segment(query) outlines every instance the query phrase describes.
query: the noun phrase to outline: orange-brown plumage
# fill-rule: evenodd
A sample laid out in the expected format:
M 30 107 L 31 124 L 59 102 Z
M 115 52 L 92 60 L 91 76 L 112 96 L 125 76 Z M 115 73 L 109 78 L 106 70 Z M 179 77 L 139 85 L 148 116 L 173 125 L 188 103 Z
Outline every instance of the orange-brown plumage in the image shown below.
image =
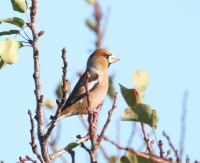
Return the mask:
M 87 97 L 85 87 L 84 87 L 86 79 L 86 73 L 89 73 L 90 76 L 88 80 L 88 89 L 90 93 L 91 109 L 93 111 L 95 110 L 97 106 L 101 103 L 106 95 L 108 88 L 109 83 L 108 80 L 109 80 L 108 75 L 108 69 L 109 65 L 119 60 L 119 59 L 108 51 L 104 49 L 98 49 L 92 53 L 88 59 L 87 63 L 87 67 L 85 72 L 81 78 L 80 78 L 67 100 L 61 111 L 61 115 L 60 115 L 59 119 L 73 115 L 83 114 L 87 114 L 86 105 L 87 107 Z

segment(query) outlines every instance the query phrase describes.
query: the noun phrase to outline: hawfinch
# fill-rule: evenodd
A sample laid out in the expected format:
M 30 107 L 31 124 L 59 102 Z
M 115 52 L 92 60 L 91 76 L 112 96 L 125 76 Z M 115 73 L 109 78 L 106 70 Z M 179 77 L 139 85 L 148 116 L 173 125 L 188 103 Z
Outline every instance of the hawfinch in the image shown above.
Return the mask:
M 87 73 L 89 73 L 88 84 L 88 90 L 90 95 L 91 107 L 91 111 L 94 111 L 97 107 L 103 100 L 106 95 L 108 90 L 109 82 L 108 69 L 109 65 L 119 60 L 119 59 L 108 51 L 104 49 L 98 49 L 92 53 L 88 59 L 87 63 L 87 67 L 85 72 L 79 80 L 75 86 L 73 90 L 67 100 L 61 111 L 60 118 L 59 116 L 58 120 L 69 116 L 87 114 L 88 112 L 86 108 L 87 106 L 87 96 L 85 88 L 86 76 Z M 51 124 L 51 123 L 47 126 L 48 128 Z

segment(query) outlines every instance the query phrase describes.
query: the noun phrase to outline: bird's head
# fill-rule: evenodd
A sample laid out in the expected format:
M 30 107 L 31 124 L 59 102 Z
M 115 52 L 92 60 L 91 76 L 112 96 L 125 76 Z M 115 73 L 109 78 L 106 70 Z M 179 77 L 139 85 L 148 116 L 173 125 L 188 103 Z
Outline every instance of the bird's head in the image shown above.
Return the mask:
M 119 58 L 112 54 L 108 51 L 104 49 L 98 49 L 94 51 L 90 56 L 87 63 L 87 69 L 99 69 L 107 71 L 106 70 L 108 69 L 109 65 L 113 63 L 118 61 L 119 59 Z

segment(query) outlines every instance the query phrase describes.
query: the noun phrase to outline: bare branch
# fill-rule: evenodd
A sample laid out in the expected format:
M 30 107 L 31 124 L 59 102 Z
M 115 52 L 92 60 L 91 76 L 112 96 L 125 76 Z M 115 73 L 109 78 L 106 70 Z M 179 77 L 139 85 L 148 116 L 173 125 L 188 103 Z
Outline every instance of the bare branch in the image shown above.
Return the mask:
M 100 6 L 97 0 L 96 1 L 96 3 L 94 5 L 94 12 L 97 26 L 96 24 L 96 31 L 97 39 L 96 44 L 97 48 L 100 48 L 102 43 L 103 37 L 103 35 L 101 31 L 100 32 L 101 26 L 101 22 L 102 14 L 100 8 Z
M 90 154 L 90 150 L 86 147 L 84 143 L 81 143 L 81 147 L 84 149 Z
M 50 127 L 49 127 L 47 132 L 45 136 L 45 140 L 48 141 L 48 139 L 52 131 L 55 126 L 55 124 L 60 115 L 62 107 L 64 106 L 66 100 L 67 88 L 67 79 L 66 81 L 67 68 L 66 55 L 65 57 L 66 53 L 66 49 L 64 48 L 63 47 L 62 53 L 62 57 L 64 65 L 63 70 L 63 74 L 62 78 L 63 82 L 62 91 L 62 99 L 60 103 L 57 100 L 58 106 L 58 108 L 55 115 L 52 119 L 52 121 Z
M 38 127 L 38 138 L 40 143 L 42 156 L 44 160 L 45 163 L 50 163 L 51 161 L 49 157 L 48 150 L 48 144 L 43 142 L 43 138 L 45 134 L 44 125 L 44 119 L 43 100 L 43 95 L 41 95 L 41 87 L 42 85 L 40 79 L 40 71 L 39 58 L 38 41 L 39 37 L 36 28 L 36 18 L 37 8 L 36 3 L 37 5 L 37 0 L 32 0 L 32 5 L 30 9 L 31 10 L 30 15 L 31 19 L 31 23 L 26 24 L 30 27 L 30 28 L 32 32 L 33 38 L 32 44 L 33 50 L 34 68 L 34 72 L 33 77 L 35 82 L 35 86 L 36 104 L 37 108 L 36 109 L 36 118 Z
M 130 146 L 132 143 L 132 141 L 135 135 L 136 131 L 136 123 L 131 124 L 133 125 L 132 128 L 132 130 L 130 134 L 130 137 L 129 137 L 127 145 Z
M 116 146 L 118 148 L 123 150 L 130 151 L 136 154 L 137 156 L 142 157 L 146 159 L 153 160 L 151 161 L 157 162 L 168 163 L 172 163 L 172 161 L 167 160 L 160 158 L 150 155 L 145 154 L 141 152 L 137 151 L 132 148 L 126 147 L 124 147 L 116 142 L 109 139 L 108 137 L 104 136 L 104 140 L 105 140 Z
M 164 158 L 163 153 L 164 153 L 163 150 L 163 143 L 160 139 L 159 142 L 160 155 L 161 158 Z
M 69 154 L 70 154 L 72 159 L 72 163 L 75 163 L 75 152 L 73 150 L 69 150 Z
M 105 131 L 106 130 L 111 119 L 112 114 L 114 110 L 116 107 L 117 93 L 115 93 L 114 98 L 114 100 L 112 108 L 108 113 L 108 117 L 106 122 L 103 128 L 99 137 L 98 138 L 98 142 L 97 140 L 98 145 L 99 145 L 104 135 Z
M 30 161 L 34 163 L 39 163 L 37 161 L 32 159 L 31 157 L 27 156 L 26 157 L 24 160 L 22 157 L 19 157 L 20 162 L 16 162 L 19 163 L 25 163 L 26 161 Z
M 95 125 L 97 124 L 91 122 L 96 122 L 95 117 L 95 115 L 92 115 L 91 108 L 91 103 L 89 94 L 88 85 L 88 81 L 89 77 L 90 77 L 88 73 L 86 75 L 86 80 L 85 85 L 84 85 L 86 90 L 87 96 L 87 104 L 88 116 L 89 128 L 90 140 L 92 145 L 92 149 L 90 151 L 91 162 L 95 162 L 97 161 L 96 154 L 98 146 L 97 142 L 96 127 Z M 93 117 L 93 121 L 92 119 Z M 97 117 L 97 114 L 96 115 Z
M 106 160 L 110 163 L 114 163 L 114 162 L 107 154 L 103 146 L 101 145 L 99 145 L 99 147 L 103 154 Z
M 167 139 L 170 146 L 173 150 L 176 156 L 177 160 L 175 161 L 180 162 L 180 158 L 178 154 L 178 152 L 175 148 L 171 141 L 169 136 L 163 131 L 163 134 Z
M 58 157 L 67 152 L 68 151 L 64 149 L 66 148 L 64 148 L 60 150 L 55 153 L 50 155 L 51 160 L 54 160 Z M 88 133 L 87 135 L 81 138 L 74 142 L 76 143 L 80 145 L 80 144 L 85 142 L 89 140 L 90 139 L 90 135 Z
M 30 129 L 31 137 L 31 143 L 30 144 L 32 148 L 33 153 L 37 155 L 37 157 L 40 161 L 44 163 L 44 161 L 42 157 L 38 151 L 37 146 L 35 143 L 34 130 L 35 124 L 34 126 L 34 121 L 32 117 L 32 113 L 29 109 L 28 113 L 30 117 L 31 125 L 31 131 Z
M 167 154 L 165 158 L 166 160 L 171 153 L 171 150 L 169 150 L 168 149 Z
M 150 144 L 148 136 L 145 129 L 145 124 L 143 123 L 141 123 L 142 129 L 144 135 L 144 139 L 147 145 L 147 148 L 150 153 L 152 153 L 153 152 L 151 144 Z
M 185 92 L 184 95 L 182 105 L 182 110 L 181 125 L 181 131 L 180 144 L 180 148 L 179 146 L 180 150 L 180 158 L 182 158 L 184 150 L 184 144 L 186 129 L 186 124 L 187 108 L 188 92 Z

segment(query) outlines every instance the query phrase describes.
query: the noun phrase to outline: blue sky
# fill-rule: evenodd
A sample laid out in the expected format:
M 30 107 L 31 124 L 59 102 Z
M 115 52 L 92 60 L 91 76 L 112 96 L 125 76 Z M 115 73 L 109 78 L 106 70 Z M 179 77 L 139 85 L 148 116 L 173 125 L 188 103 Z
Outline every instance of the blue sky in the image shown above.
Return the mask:
M 145 92 L 145 103 L 149 105 L 158 112 L 159 118 L 158 127 L 156 131 L 157 138 L 164 141 L 164 150 L 166 151 L 170 149 L 166 140 L 162 135 L 163 130 L 167 132 L 176 148 L 179 148 L 181 127 L 182 105 L 183 96 L 185 91 L 189 92 L 187 104 L 186 129 L 184 154 L 183 161 L 187 155 L 190 157 L 191 161 L 200 160 L 199 141 L 198 142 L 200 131 L 198 128 L 200 111 L 199 107 L 200 77 L 199 73 L 200 67 L 200 59 L 199 55 L 200 51 L 200 26 L 199 19 L 200 15 L 199 8 L 200 2 L 197 0 L 185 1 L 187 0 L 147 0 L 137 1 L 127 0 L 123 1 L 105 0 L 101 0 L 100 3 L 104 13 L 110 10 L 109 18 L 106 32 L 102 46 L 120 58 L 121 60 L 110 67 L 109 73 L 115 75 L 114 82 L 115 88 L 119 95 L 117 102 L 118 105 L 113 115 L 111 123 L 106 133 L 111 139 L 116 140 L 116 134 L 119 129 L 118 122 L 121 114 L 127 106 L 122 97 L 118 83 L 133 89 L 132 76 L 132 72 L 141 69 L 147 71 L 150 76 L 149 86 Z M 66 47 L 67 51 L 68 71 L 68 78 L 74 86 L 78 79 L 75 74 L 79 71 L 85 69 L 88 56 L 95 48 L 94 44 L 95 36 L 85 25 L 85 19 L 92 17 L 92 8 L 85 0 L 77 1 L 67 1 L 61 0 L 58 2 L 52 2 L 38 1 L 37 31 L 44 30 L 45 34 L 40 38 L 39 43 L 41 72 L 42 92 L 45 98 L 56 99 L 55 92 L 56 87 L 61 79 L 61 73 L 62 61 L 60 57 L 62 48 Z M 0 158 L 6 162 L 17 162 L 19 156 L 29 155 L 34 158 L 29 144 L 30 140 L 30 123 L 28 114 L 27 113 L 29 108 L 34 112 L 35 107 L 34 84 L 32 76 L 33 72 L 32 48 L 28 47 L 24 47 L 18 51 L 19 61 L 12 65 L 8 65 L 0 71 L 0 87 L 1 93 L 0 97 L 1 107 L 0 130 L 1 128 L 0 143 Z M 76 140 L 75 135 L 81 134 L 83 137 L 86 133 L 78 117 L 76 116 L 62 120 L 62 128 L 61 137 L 59 143 L 59 148 L 63 147 L 70 142 Z M 16 16 L 20 17 L 26 20 L 26 15 L 12 11 L 10 1 L 2 0 L 0 7 L 0 19 Z M 120 122 L 120 143 L 126 147 L 131 130 L 132 122 Z M 112 102 L 108 97 L 105 98 L 99 121 L 99 131 L 103 125 L 107 116 L 107 111 L 112 107 Z M 145 152 L 145 148 L 140 148 L 143 141 L 140 135 L 136 133 L 131 146 Z M 87 161 L 88 157 L 82 148 L 75 149 L 77 162 Z M 116 147 L 111 146 L 106 142 L 102 142 L 103 145 L 109 155 L 114 155 L 117 151 Z M 0 31 L 15 29 L 12 25 L 0 24 Z M 45 109 L 47 117 L 55 112 Z M 105 162 L 100 153 L 100 161 Z M 27 27 L 26 31 L 31 37 L 31 34 Z M 140 124 L 136 124 L 140 133 Z M 154 145 L 155 150 L 158 154 L 157 146 Z M 16 40 L 22 40 L 19 35 Z M 70 156 L 65 154 L 66 157 L 70 160 Z M 0 41 L 6 38 L 1 36 Z M 146 130 L 151 131 L 148 125 Z M 150 140 L 155 139 L 151 135 Z M 103 16 L 105 21 L 107 16 Z M 174 157 L 173 153 L 170 157 Z

